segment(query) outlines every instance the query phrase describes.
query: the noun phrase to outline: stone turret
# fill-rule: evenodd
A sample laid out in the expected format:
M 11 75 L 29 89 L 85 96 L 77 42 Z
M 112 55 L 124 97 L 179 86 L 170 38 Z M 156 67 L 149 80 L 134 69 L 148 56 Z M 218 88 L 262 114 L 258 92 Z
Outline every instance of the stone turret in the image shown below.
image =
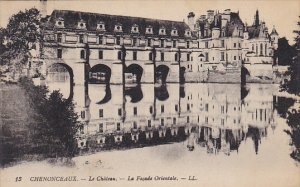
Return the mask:
M 272 41 L 272 45 L 275 50 L 278 48 L 278 40 L 279 36 L 275 28 L 275 26 L 273 26 L 272 33 L 271 31 L 270 36 Z

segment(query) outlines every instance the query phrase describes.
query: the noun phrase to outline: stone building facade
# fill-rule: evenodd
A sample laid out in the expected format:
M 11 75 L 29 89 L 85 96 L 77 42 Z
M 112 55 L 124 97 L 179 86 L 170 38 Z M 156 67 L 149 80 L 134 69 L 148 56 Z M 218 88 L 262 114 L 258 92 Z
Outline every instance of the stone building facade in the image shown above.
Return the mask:
M 248 79 L 272 80 L 273 74 L 273 54 L 278 44 L 278 35 L 275 29 L 269 34 L 264 22 L 260 22 L 258 10 L 256 13 L 253 25 L 249 26 L 240 20 L 239 13 L 227 9 L 222 13 L 208 10 L 206 15 L 202 15 L 196 20 L 193 11 L 188 14 L 187 23 L 183 22 L 124 16 L 109 15 L 65 10 L 54 10 L 51 15 L 43 18 L 43 30 L 45 38 L 41 54 L 43 62 L 42 74 L 46 75 L 52 65 L 56 63 L 60 64 L 68 70 L 75 84 L 83 84 L 87 77 L 90 81 L 120 84 L 124 81 L 128 83 L 138 83 L 205 82 L 241 82 L 241 76 L 248 75 Z M 122 76 L 125 73 L 125 81 Z M 243 67 L 245 71 L 241 71 Z

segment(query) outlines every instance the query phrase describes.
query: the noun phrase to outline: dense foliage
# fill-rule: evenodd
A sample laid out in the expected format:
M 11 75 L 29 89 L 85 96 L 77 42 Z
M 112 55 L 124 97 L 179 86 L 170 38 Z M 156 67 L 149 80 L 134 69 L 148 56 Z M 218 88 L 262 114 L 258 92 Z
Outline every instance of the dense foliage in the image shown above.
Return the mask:
M 294 33 L 296 33 L 296 37 L 295 39 L 296 45 L 295 43 L 296 52 L 295 56 L 294 56 L 290 66 L 286 75 L 290 76 L 290 79 L 285 81 L 281 86 L 282 89 L 288 92 L 293 94 L 300 95 L 300 35 L 300 30 L 295 30 Z M 298 27 L 300 27 L 300 21 L 298 21 Z
M 26 103 L 21 106 L 17 105 L 14 105 L 14 100 L 8 102 L 10 106 L 13 106 L 12 110 L 16 110 L 18 106 L 22 109 L 18 113 L 25 118 L 20 123 L 14 119 L 17 116 L 8 116 L 11 112 L 7 112 L 6 121 L 5 119 L 1 133 L 2 140 L 1 157 L 1 165 L 9 164 L 9 162 L 26 159 L 27 157 L 52 158 L 62 157 L 71 158 L 77 152 L 76 134 L 80 124 L 77 120 L 78 117 L 74 110 L 74 104 L 70 101 L 66 99 L 63 99 L 62 94 L 58 91 L 49 92 L 46 86 L 35 86 L 32 81 L 26 78 L 22 78 L 19 82 L 19 90 L 23 90 L 21 96 Z

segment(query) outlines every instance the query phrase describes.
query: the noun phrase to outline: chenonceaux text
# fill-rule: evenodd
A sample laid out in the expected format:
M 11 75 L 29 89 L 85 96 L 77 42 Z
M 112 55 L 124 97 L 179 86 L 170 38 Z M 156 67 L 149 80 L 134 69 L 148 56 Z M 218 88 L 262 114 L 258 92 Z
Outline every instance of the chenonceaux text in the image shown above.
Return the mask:
M 60 182 L 65 181 L 77 181 L 76 176 L 57 176 L 45 177 L 38 176 L 34 177 L 30 177 L 30 181 L 35 182 L 51 181 L 62 181 Z

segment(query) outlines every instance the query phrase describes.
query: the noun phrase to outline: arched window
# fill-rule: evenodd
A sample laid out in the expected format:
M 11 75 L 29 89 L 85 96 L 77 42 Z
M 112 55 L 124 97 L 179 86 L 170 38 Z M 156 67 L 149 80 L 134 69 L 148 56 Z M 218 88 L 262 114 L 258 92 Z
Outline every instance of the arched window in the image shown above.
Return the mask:
M 149 60 L 153 60 L 153 53 L 151 51 L 149 54 Z
M 121 60 L 122 54 L 122 52 L 120 51 L 118 51 L 118 60 Z
M 267 44 L 265 44 L 265 56 L 267 56 Z
M 80 55 L 80 57 L 81 59 L 85 59 L 85 50 L 81 50 Z

